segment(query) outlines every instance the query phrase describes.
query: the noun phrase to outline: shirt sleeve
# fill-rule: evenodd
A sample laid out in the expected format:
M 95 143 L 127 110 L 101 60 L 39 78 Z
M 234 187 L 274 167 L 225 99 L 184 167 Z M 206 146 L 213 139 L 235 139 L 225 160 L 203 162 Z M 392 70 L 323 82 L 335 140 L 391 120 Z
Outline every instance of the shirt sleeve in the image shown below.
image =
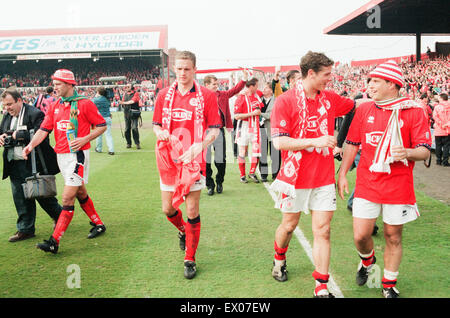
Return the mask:
M 54 127 L 54 114 L 55 108 L 58 103 L 59 102 L 55 102 L 50 105 L 48 110 L 43 121 L 40 126 L 40 129 L 45 131 L 49 133 L 53 131 Z
M 288 128 L 292 126 L 292 119 L 289 109 L 288 105 L 285 101 L 285 98 L 280 97 L 275 100 L 275 102 L 270 119 L 271 125 L 271 134 L 272 138 L 283 136 L 291 136 L 290 128 Z
M 355 105 L 355 101 L 349 98 L 344 97 L 337 94 L 333 92 L 328 92 L 328 97 L 335 108 L 335 115 L 336 117 L 340 117 L 345 115 L 351 111 L 354 107 Z
M 219 109 L 216 95 L 212 93 L 208 94 L 207 98 L 205 100 L 205 107 L 206 127 L 211 128 L 218 128 L 222 127 L 220 114 L 219 113 Z
M 235 102 L 234 109 L 234 114 L 239 114 L 243 113 L 242 108 L 243 110 L 243 103 L 245 103 L 245 99 L 243 95 L 239 95 Z
M 140 97 L 138 92 L 137 92 L 133 95 L 132 100 L 136 103 L 138 103 L 140 101 Z
M 360 145 L 361 143 L 361 132 L 362 114 L 363 112 L 361 108 L 357 108 L 356 110 L 352 121 L 346 138 L 346 143 L 354 145 Z
M 161 93 L 158 93 L 155 103 L 154 113 L 153 115 L 152 124 L 162 126 L 162 110 L 164 102 L 165 94 Z
M 414 116 L 411 121 L 412 122 L 411 131 L 411 144 L 412 148 L 416 148 L 420 146 L 423 146 L 431 150 L 432 139 L 431 141 L 431 133 L 429 128 L 428 121 L 422 109 L 415 109 Z

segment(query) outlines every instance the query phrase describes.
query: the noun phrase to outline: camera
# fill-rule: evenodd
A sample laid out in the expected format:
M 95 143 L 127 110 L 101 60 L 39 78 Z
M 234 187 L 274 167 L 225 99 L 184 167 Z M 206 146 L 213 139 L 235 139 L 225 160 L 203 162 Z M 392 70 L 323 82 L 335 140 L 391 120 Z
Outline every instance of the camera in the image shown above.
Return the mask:
M 4 148 L 12 148 L 16 146 L 16 140 L 12 137 L 13 131 L 7 131 L 6 134 L 7 135 L 4 140 Z

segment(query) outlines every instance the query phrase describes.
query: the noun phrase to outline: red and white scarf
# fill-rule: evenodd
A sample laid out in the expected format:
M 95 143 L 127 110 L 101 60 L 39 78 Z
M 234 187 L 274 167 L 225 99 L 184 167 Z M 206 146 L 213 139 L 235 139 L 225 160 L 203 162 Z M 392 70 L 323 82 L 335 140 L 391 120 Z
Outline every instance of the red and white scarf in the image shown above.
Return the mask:
M 176 137 L 172 136 L 169 142 L 168 149 L 158 142 L 156 146 L 157 165 L 162 183 L 166 185 L 174 185 L 175 187 L 172 204 L 178 206 L 184 201 L 184 197 L 189 191 L 190 186 L 200 178 L 200 165 L 196 158 L 188 164 L 184 164 L 176 161 L 184 151 L 181 144 L 175 142 L 174 138 L 179 141 Z M 194 143 L 202 142 L 203 136 L 204 104 L 204 98 L 199 84 L 194 80 L 196 105 L 194 123 Z M 162 109 L 162 129 L 170 131 L 172 119 L 172 110 L 174 97 L 179 83 L 176 80 L 170 87 L 165 97 Z
M 403 146 L 403 142 L 401 133 L 400 118 L 400 111 L 404 109 L 415 108 L 421 108 L 421 106 L 416 102 L 404 97 L 402 97 L 376 103 L 376 105 L 384 110 L 388 110 L 392 111 L 386 128 L 377 146 L 373 162 L 369 169 L 372 172 L 391 173 L 390 165 L 394 160 L 392 153 L 392 146 Z M 408 163 L 407 159 L 401 160 L 407 167 Z
M 278 174 L 276 180 L 272 183 L 270 187 L 278 196 L 275 207 L 280 208 L 283 201 L 294 198 L 296 197 L 295 188 L 296 181 L 299 176 L 300 167 L 302 155 L 302 150 L 298 150 L 296 151 L 288 151 L 282 163 Z M 294 89 L 299 113 L 299 123 L 291 137 L 295 139 L 301 139 L 306 137 L 307 124 L 309 116 L 309 112 L 306 103 L 306 95 L 301 81 L 298 81 Z M 323 121 L 328 119 L 328 112 L 331 104 L 323 93 L 319 95 L 319 107 L 322 113 L 320 117 Z M 329 151 L 328 148 L 311 148 L 304 149 L 309 152 L 315 151 L 325 156 L 329 155 Z

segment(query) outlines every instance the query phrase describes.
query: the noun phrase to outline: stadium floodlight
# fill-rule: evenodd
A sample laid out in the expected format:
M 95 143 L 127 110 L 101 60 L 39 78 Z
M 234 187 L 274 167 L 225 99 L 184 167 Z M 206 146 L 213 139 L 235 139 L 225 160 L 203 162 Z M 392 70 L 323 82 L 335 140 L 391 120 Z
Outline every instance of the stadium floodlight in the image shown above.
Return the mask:
M 58 59 L 58 63 L 62 62 L 62 59 Z
M 40 62 L 39 61 L 39 59 L 36 59 L 36 63 Z
M 13 60 L 12 63 L 15 64 L 16 62 L 16 60 Z

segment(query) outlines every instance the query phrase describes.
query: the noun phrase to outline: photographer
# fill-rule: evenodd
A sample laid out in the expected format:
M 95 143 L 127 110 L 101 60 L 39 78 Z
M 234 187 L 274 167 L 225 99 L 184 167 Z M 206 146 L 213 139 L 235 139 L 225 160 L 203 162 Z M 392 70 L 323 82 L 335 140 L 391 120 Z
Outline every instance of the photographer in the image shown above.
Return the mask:
M 124 112 L 125 128 L 125 132 L 124 132 L 127 144 L 127 148 L 131 148 L 132 141 L 131 140 L 131 135 L 133 136 L 133 140 L 136 146 L 136 149 L 141 149 L 139 138 L 138 122 L 141 117 L 140 112 L 140 108 L 139 103 L 140 99 L 139 94 L 136 90 L 133 83 L 126 86 L 126 92 L 123 96 L 122 100 L 119 104 L 123 106 Z
M 36 203 L 34 199 L 25 199 L 22 185 L 27 177 L 32 176 L 31 160 L 24 160 L 22 156 L 22 149 L 30 140 L 30 129 L 37 131 L 44 118 L 44 113 L 38 109 L 24 103 L 20 94 L 15 88 L 9 88 L 1 94 L 3 106 L 6 111 L 2 119 L 0 126 L 0 146 L 4 147 L 3 156 L 3 179 L 10 178 L 12 193 L 18 215 L 17 226 L 17 232 L 9 238 L 9 242 L 14 242 L 24 240 L 35 236 Z M 49 174 L 57 174 L 59 171 L 54 150 L 51 148 L 48 138 L 40 145 L 45 162 Z M 40 205 L 54 221 L 55 225 L 61 212 L 62 208 L 55 197 L 37 199 Z M 37 158 L 37 172 L 42 172 L 43 168 L 38 155 Z

